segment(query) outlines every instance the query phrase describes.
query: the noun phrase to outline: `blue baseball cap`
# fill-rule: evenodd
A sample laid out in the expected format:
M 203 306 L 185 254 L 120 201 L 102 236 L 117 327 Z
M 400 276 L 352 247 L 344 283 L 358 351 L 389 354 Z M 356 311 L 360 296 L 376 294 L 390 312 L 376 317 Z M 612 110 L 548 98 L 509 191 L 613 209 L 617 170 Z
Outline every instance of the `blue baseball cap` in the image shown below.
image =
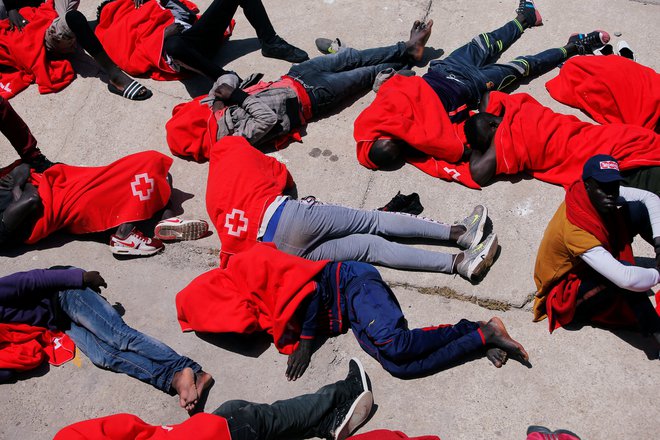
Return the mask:
M 582 179 L 583 181 L 591 178 L 599 182 L 604 183 L 624 180 L 619 171 L 619 165 L 616 159 L 609 155 L 600 154 L 592 157 L 586 161 L 583 168 Z

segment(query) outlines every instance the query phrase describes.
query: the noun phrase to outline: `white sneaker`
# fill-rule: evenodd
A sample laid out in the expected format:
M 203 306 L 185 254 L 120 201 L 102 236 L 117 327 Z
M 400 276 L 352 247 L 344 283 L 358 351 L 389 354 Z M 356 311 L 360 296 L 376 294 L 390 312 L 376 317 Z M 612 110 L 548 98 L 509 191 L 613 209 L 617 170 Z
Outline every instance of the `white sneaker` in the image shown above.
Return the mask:
M 156 226 L 154 233 L 155 237 L 164 241 L 171 241 L 194 240 L 204 237 L 207 234 L 209 227 L 207 222 L 201 219 L 185 220 L 178 217 L 174 217 L 160 221 Z
M 635 57 L 634 53 L 629 45 L 625 40 L 622 40 L 618 42 L 617 47 L 617 52 L 620 56 L 636 61 L 636 57 Z
M 485 240 L 475 247 L 463 251 L 464 259 L 456 266 L 456 272 L 468 280 L 473 281 L 481 276 L 493 263 L 494 258 L 498 248 L 498 242 L 496 234 L 490 234 Z
M 122 255 L 149 256 L 155 254 L 164 249 L 164 245 L 159 239 L 147 237 L 143 234 L 138 229 L 134 228 L 126 238 L 120 238 L 113 234 L 111 237 L 110 242 L 111 251 L 113 254 Z

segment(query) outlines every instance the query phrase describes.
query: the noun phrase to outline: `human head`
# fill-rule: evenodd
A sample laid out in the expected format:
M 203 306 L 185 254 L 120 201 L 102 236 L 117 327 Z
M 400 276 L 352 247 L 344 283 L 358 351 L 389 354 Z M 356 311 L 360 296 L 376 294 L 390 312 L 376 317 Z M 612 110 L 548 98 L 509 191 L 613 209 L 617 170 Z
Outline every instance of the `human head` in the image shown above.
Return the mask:
M 379 169 L 390 169 L 402 165 L 404 158 L 404 152 L 407 146 L 405 142 L 399 139 L 377 139 L 373 144 L 368 153 L 369 160 L 375 164 Z
M 617 200 L 619 196 L 620 183 L 623 179 L 620 173 L 618 163 L 614 157 L 601 154 L 592 157 L 585 162 L 582 175 L 586 191 L 593 206 L 602 216 L 613 212 L 617 209 Z
M 502 118 L 490 113 L 483 112 L 474 115 L 467 119 L 464 125 L 464 130 L 466 137 L 466 139 L 471 148 L 478 151 L 484 151 L 488 149 L 497 130 L 501 122 Z

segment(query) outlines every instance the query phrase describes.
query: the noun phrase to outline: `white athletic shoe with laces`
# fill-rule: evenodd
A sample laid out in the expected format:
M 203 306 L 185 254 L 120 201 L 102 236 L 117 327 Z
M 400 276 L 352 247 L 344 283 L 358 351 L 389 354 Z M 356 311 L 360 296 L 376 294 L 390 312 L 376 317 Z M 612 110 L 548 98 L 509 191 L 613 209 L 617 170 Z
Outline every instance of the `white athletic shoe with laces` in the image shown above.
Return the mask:
M 155 254 L 164 249 L 164 245 L 159 239 L 146 237 L 142 232 L 135 228 L 134 228 L 126 238 L 120 238 L 113 234 L 110 240 L 110 246 L 112 254 L 121 255 L 148 256 Z

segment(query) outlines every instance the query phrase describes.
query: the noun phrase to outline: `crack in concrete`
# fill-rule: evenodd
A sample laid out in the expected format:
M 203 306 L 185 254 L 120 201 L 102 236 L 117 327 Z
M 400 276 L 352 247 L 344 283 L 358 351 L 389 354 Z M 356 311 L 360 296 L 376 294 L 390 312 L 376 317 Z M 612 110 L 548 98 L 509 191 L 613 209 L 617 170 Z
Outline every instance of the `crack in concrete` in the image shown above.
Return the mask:
M 474 295 L 470 295 L 459 292 L 447 286 L 435 287 L 427 287 L 415 286 L 408 283 L 393 282 L 389 282 L 390 287 L 400 287 L 416 291 L 422 294 L 440 296 L 447 298 L 471 303 L 483 308 L 490 310 L 503 311 L 507 311 L 513 308 L 522 309 L 534 299 L 534 293 L 530 294 L 521 305 L 518 305 L 503 301 L 485 298 L 480 298 Z
M 366 201 L 368 194 L 369 193 L 374 180 L 375 173 L 371 173 L 369 177 L 369 179 L 367 183 L 365 193 L 364 191 L 363 196 L 359 206 L 360 209 L 363 209 L 366 203 Z

